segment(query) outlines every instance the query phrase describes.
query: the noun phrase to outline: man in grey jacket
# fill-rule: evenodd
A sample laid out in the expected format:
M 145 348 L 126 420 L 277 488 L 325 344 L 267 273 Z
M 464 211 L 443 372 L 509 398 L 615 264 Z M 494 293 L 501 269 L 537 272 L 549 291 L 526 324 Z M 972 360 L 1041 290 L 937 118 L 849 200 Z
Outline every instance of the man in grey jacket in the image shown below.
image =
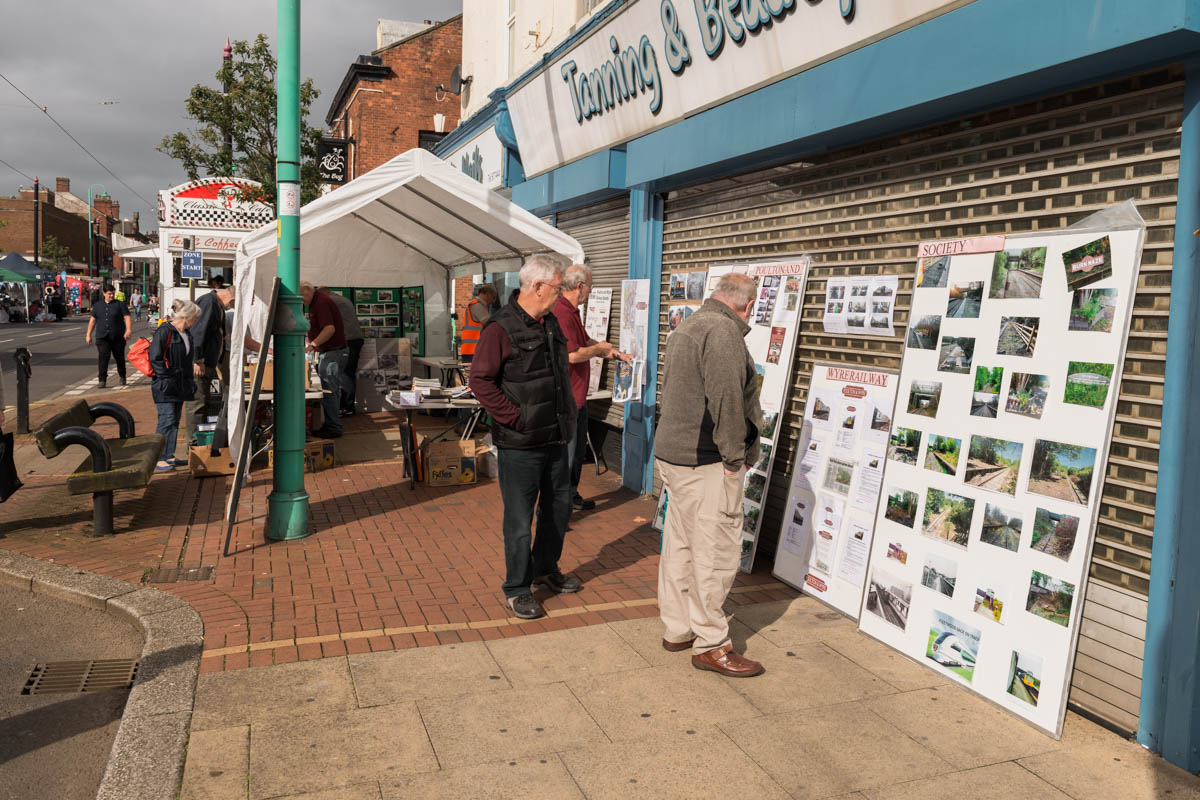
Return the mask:
M 669 651 L 692 650 L 692 666 L 732 677 L 751 677 L 762 673 L 763 666 L 733 651 L 722 606 L 736 576 L 741 552 L 743 487 L 746 469 L 758 452 L 758 438 L 762 425 L 757 372 L 744 340 L 755 299 L 755 282 L 744 274 L 730 273 L 721 278 L 712 296 L 670 335 L 665 353 L 661 418 L 656 434 L 656 459 L 669 497 L 659 570 L 658 603 L 665 628 L 663 647 Z

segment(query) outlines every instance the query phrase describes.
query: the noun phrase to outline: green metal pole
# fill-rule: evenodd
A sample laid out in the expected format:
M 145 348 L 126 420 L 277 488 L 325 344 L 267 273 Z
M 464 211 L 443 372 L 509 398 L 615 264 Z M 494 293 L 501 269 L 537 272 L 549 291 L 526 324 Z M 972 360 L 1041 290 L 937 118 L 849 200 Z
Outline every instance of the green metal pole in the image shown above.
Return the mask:
M 299 220 L 300 192 L 300 103 L 299 96 L 300 0 L 277 0 L 277 178 L 278 248 L 277 271 L 282 284 L 276 318 L 291 319 L 301 324 L 286 332 L 276 334 L 274 339 L 275 425 L 273 489 L 268 498 L 267 538 L 275 540 L 303 539 L 310 534 L 309 499 L 304 483 L 305 408 L 303 383 L 305 339 L 301 298 L 298 293 L 300 277 L 300 243 Z

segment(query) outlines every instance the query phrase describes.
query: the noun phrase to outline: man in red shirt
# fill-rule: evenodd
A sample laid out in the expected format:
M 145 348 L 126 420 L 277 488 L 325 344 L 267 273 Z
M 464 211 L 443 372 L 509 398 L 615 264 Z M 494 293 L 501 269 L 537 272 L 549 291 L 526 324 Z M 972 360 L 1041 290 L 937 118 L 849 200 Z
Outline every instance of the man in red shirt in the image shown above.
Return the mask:
M 592 280 L 590 268 L 579 264 L 570 266 L 564 273 L 563 290 L 552 310 L 567 340 L 570 379 L 572 392 L 578 409 L 576 433 L 568 448 L 571 474 L 572 505 L 575 510 L 589 510 L 595 507 L 595 501 L 582 498 L 578 491 L 586 448 L 588 417 L 586 407 L 586 398 L 589 382 L 591 358 L 619 359 L 628 362 L 634 360 L 632 355 L 619 353 L 609 342 L 599 342 L 589 337 L 584 329 L 579 311 L 590 295 Z
M 348 351 L 341 313 L 336 304 L 325 291 L 317 291 L 309 281 L 300 281 L 300 294 L 308 309 L 309 332 L 306 350 L 318 353 L 317 369 L 324 392 L 322 403 L 325 419 L 324 424 L 312 434 L 320 438 L 338 438 L 343 434 L 343 428 L 340 419 L 340 398 L 344 388 L 344 375 L 348 359 Z

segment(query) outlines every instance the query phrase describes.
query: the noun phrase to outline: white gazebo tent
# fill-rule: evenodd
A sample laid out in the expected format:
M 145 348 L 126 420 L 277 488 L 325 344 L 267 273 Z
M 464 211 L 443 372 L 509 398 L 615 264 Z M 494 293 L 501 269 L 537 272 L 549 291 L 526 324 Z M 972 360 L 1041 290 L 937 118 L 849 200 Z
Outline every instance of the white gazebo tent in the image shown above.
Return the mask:
M 365 288 L 422 285 L 425 293 L 426 351 L 428 355 L 450 354 L 449 301 L 452 278 L 474 273 L 516 271 L 527 256 L 540 253 L 556 253 L 575 263 L 583 263 L 583 250 L 576 241 L 425 150 L 412 149 L 301 208 L 300 277 L 317 285 Z M 235 267 L 237 302 L 231 341 L 231 376 L 242 375 L 244 332 L 263 342 L 266 306 L 277 271 L 277 231 L 274 222 L 247 235 L 238 246 Z M 243 407 L 235 391 L 228 397 L 228 414 L 233 441 L 238 441 Z

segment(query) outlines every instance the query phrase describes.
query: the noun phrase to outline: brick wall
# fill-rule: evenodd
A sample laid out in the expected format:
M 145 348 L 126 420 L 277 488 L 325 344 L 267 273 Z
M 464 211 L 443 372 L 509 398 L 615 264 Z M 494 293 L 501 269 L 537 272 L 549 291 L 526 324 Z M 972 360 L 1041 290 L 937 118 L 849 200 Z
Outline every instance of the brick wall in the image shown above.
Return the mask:
M 54 236 L 58 243 L 68 248 L 71 260 L 86 263 L 88 239 L 87 219 L 54 207 L 53 193 L 44 188 L 41 192 L 40 234 L 43 242 L 50 236 Z M 16 251 L 31 259 L 34 243 L 33 218 L 34 201 L 32 190 L 28 190 L 23 198 L 0 198 L 0 221 L 9 223 L 0 228 L 0 252 Z
M 448 84 L 451 72 L 461 62 L 462 19 L 460 15 L 407 40 L 375 52 L 393 74 L 380 81 L 360 80 L 348 93 L 343 107 L 335 112 L 336 119 L 330 132 L 335 137 L 351 136 L 355 141 L 350 148 L 350 178 L 357 177 L 399 154 L 418 146 L 419 131 L 434 131 L 434 114 L 440 113 L 446 116 L 444 131 L 449 132 L 457 126 L 459 117 L 458 98 L 453 95 L 443 95 L 442 103 L 436 100 L 434 86 Z

